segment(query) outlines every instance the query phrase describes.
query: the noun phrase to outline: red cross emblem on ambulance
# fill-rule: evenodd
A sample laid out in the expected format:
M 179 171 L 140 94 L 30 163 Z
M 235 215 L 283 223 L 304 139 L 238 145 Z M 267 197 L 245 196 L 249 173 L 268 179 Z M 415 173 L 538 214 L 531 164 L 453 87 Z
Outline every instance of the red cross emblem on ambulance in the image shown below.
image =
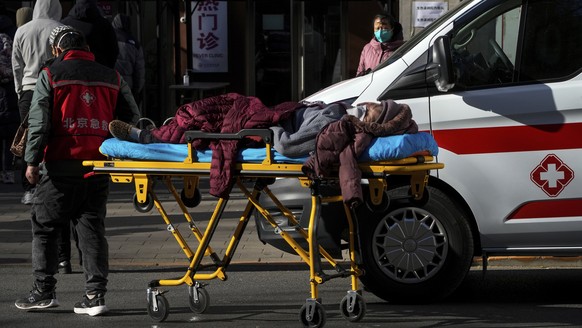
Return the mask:
M 541 162 L 531 173 L 530 176 L 531 180 L 549 196 L 554 197 L 558 196 L 561 192 L 574 178 L 574 172 L 559 158 L 553 154 L 548 154 Z

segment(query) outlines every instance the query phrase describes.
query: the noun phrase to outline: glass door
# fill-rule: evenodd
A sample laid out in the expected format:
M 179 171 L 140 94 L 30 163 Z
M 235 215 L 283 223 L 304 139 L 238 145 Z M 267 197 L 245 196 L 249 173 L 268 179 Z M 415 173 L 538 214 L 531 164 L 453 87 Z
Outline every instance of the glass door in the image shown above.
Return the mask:
M 300 54 L 299 97 L 303 98 L 312 94 L 332 84 L 341 80 L 341 51 L 340 38 L 341 30 L 340 1 L 303 1 L 303 17 L 301 31 L 302 37 L 300 41 L 302 45 L 302 50 Z
M 269 0 L 259 0 L 255 2 L 255 86 L 256 96 L 269 106 L 292 100 L 292 70 L 291 11 L 290 0 L 275 1 Z
M 255 64 L 254 75 L 255 95 L 269 107 L 286 101 L 297 101 L 340 80 L 341 76 L 341 29 L 340 0 L 330 1 L 268 0 L 255 0 L 254 5 Z

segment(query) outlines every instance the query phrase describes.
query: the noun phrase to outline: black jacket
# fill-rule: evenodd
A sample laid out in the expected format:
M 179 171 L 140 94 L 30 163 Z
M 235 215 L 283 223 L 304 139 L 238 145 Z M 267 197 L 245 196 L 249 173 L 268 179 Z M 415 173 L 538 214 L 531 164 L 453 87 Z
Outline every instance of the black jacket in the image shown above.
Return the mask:
M 78 0 L 72 8 L 67 16 L 61 22 L 66 25 L 69 25 L 83 32 L 91 51 L 95 56 L 95 60 L 99 63 L 111 68 L 115 68 L 115 64 L 119 53 L 116 34 L 113 28 L 107 19 L 102 16 L 96 3 L 96 0 Z

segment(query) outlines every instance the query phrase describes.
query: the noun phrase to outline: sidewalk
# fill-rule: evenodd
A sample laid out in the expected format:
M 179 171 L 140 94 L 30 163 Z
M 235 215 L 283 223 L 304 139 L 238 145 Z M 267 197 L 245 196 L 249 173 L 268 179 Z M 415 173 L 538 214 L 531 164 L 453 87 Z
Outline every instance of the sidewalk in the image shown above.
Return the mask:
M 134 190 L 134 184 L 111 184 L 106 224 L 109 247 L 110 266 L 115 267 L 140 266 L 155 267 L 184 266 L 189 263 L 184 253 L 155 208 L 147 213 L 140 213 L 134 209 L 132 201 Z M 30 206 L 19 203 L 23 193 L 19 182 L 14 185 L 0 184 L 0 264 L 31 264 L 31 241 Z M 259 241 L 255 228 L 255 221 L 251 219 L 237 248 L 233 262 L 242 263 L 302 262 L 299 256 L 286 253 Z M 213 250 L 222 258 L 246 203 L 238 194 L 234 194 L 228 204 L 211 243 Z M 179 207 L 163 187 L 157 187 L 157 195 L 175 227 L 186 241 L 190 248 L 195 251 L 198 243 L 191 231 Z M 200 205 L 189 210 L 197 227 L 203 232 L 216 203 L 216 198 L 203 192 L 203 197 Z M 77 250 L 72 245 L 72 257 L 73 270 L 80 270 Z
M 119 184 L 111 183 L 111 187 L 106 224 L 109 247 L 110 267 L 121 268 L 134 266 L 147 267 L 162 267 L 185 266 L 189 263 L 184 253 L 155 208 L 147 213 L 140 213 L 134 209 L 132 199 L 134 192 L 134 184 Z M 21 204 L 22 190 L 19 182 L 12 185 L 0 184 L 0 265 L 29 265 L 31 261 L 31 241 L 30 206 Z M 232 264 L 284 263 L 291 264 L 303 263 L 299 256 L 283 252 L 258 240 L 254 219 L 251 219 L 238 246 Z M 488 266 L 547 268 L 582 268 L 582 257 L 489 257 Z M 211 242 L 211 246 L 221 259 L 246 203 L 241 194 L 234 193 L 229 201 L 224 214 Z M 191 249 L 195 251 L 198 244 L 177 204 L 170 200 L 171 195 L 162 187 L 157 187 L 158 196 L 175 227 L 184 238 Z M 203 191 L 203 197 L 200 206 L 189 209 L 195 223 L 200 230 L 204 231 L 217 200 Z M 78 255 L 73 244 L 72 249 L 72 262 L 74 271 L 80 271 Z M 481 259 L 477 258 L 473 265 L 478 268 L 482 266 Z

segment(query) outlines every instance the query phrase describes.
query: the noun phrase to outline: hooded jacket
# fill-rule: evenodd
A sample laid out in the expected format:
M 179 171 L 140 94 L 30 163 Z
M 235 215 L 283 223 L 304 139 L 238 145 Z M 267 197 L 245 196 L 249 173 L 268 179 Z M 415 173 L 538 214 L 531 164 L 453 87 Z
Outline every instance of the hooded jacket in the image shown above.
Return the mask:
M 380 64 L 388 59 L 396 49 L 400 47 L 404 43 L 403 38 L 402 27 L 400 23 L 396 23 L 394 27 L 394 36 L 390 41 L 382 43 L 378 41 L 373 37 L 364 47 L 361 53 L 360 59 L 356 74 L 358 76 L 366 74 Z
M 52 57 L 49 41 L 49 37 L 52 30 L 56 27 L 62 25 L 59 21 L 61 20 L 62 10 L 59 0 L 46 0 L 42 1 L 36 1 L 33 11 L 32 20 L 18 28 L 13 41 L 12 64 L 16 92 L 20 95 L 24 90 L 34 90 L 37 79 L 41 68 L 44 62 Z
M 136 97 L 145 85 L 145 64 L 143 50 L 140 44 L 131 34 L 131 24 L 129 16 L 118 14 L 114 18 L 112 24 L 116 34 L 119 48 L 119 53 L 115 67 L 117 71 L 121 74 L 132 90 L 132 91 Z
M 302 167 L 303 172 L 311 179 L 334 176 L 336 172 L 339 179 L 343 200 L 348 206 L 355 207 L 363 202 L 363 194 L 361 184 L 361 173 L 357 160 L 367 148 L 374 137 L 379 137 L 409 133 L 418 133 L 418 127 L 412 116 L 411 110 L 407 104 L 398 104 L 391 100 L 382 101 L 382 109 L 374 122 L 365 122 L 352 115 L 345 115 L 341 120 L 328 124 L 318 135 L 316 141 L 316 152 L 309 157 Z
M 96 0 L 77 0 L 75 5 L 70 10 L 67 17 L 63 18 L 62 23 L 71 26 L 80 31 L 84 34 L 91 51 L 95 56 L 95 60 L 99 63 L 111 68 L 115 68 L 115 64 L 118 56 L 119 51 L 115 31 L 107 19 L 102 16 L 97 5 Z

